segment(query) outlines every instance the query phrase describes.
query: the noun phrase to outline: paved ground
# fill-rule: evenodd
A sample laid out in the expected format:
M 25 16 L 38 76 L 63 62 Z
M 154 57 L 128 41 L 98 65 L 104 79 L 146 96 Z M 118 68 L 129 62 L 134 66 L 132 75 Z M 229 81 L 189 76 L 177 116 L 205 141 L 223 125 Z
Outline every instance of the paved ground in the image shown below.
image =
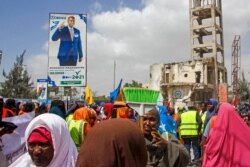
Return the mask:
M 200 167 L 201 165 L 195 163 L 191 163 L 186 167 Z M 190 155 L 191 153 L 191 159 L 195 158 L 194 157 L 193 153 L 193 149 L 191 147 L 190 153 L 191 151 Z

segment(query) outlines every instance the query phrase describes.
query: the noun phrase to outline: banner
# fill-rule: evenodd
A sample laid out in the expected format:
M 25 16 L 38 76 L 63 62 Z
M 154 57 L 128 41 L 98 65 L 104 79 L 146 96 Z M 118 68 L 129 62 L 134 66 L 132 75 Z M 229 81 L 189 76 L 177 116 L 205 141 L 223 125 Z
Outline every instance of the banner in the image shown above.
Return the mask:
M 10 122 L 11 122 L 18 126 L 14 131 L 12 134 L 6 134 L 2 136 L 3 148 L 3 152 L 7 159 L 9 163 L 10 164 L 16 160 L 19 157 L 26 152 L 25 141 L 24 137 L 25 133 L 25 131 L 29 123 L 34 117 L 35 113 L 33 112 L 18 116 L 10 117 L 3 119 L 3 121 Z
M 50 13 L 49 24 L 50 29 L 49 30 L 49 57 L 48 76 L 51 80 L 50 81 L 54 83 L 53 86 L 80 86 L 82 87 L 86 85 L 86 65 L 87 55 L 86 48 L 87 44 L 86 35 L 87 19 L 86 15 L 82 14 L 74 14 Z
M 37 90 L 38 100 L 46 100 L 47 98 L 47 79 L 37 79 Z

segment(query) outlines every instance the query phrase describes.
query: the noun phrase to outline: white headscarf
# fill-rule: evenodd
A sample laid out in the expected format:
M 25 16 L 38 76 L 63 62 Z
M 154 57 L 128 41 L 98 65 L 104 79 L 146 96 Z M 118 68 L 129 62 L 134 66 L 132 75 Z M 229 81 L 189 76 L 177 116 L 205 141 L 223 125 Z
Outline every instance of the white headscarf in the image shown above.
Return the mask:
M 58 166 L 63 167 L 75 167 L 75 165 L 78 154 L 76 147 L 71 138 L 69 134 L 68 128 L 66 122 L 60 117 L 54 114 L 47 113 L 38 116 L 33 119 L 29 124 L 25 132 L 25 140 L 27 141 L 30 135 L 31 132 L 35 129 L 39 127 L 44 127 L 49 131 L 51 132 L 52 142 L 53 140 L 54 155 L 52 160 L 48 166 L 49 167 L 54 167 Z M 29 154 L 25 153 L 24 155 L 19 158 L 13 163 L 8 167 L 15 167 L 19 166 L 26 167 L 33 167 L 35 166 Z M 26 143 L 26 147 L 28 150 L 27 142 Z

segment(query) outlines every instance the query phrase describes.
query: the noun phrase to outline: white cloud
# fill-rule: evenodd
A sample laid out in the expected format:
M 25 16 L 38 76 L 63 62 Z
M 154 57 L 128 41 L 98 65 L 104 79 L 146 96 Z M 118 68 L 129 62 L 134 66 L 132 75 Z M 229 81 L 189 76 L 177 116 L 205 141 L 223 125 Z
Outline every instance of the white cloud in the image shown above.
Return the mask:
M 48 41 L 46 41 L 42 47 L 43 52 L 44 51 L 48 51 Z
M 47 70 L 48 58 L 47 54 L 37 54 L 39 55 L 34 55 L 30 56 L 27 60 L 26 58 L 24 64 L 27 65 L 27 69 L 28 73 L 33 77 L 31 78 L 38 79 L 42 79 L 47 78 Z M 36 80 L 33 81 L 36 82 Z
M 103 11 L 92 14 L 90 20 L 93 24 L 92 31 L 88 33 L 88 82 L 92 90 L 97 91 L 97 95 L 108 95 L 113 89 L 114 60 L 116 60 L 116 86 L 119 82 L 120 78 L 123 78 L 124 82 L 130 82 L 134 80 L 144 83 L 149 82 L 149 69 L 151 64 L 158 63 L 168 63 L 181 61 L 190 59 L 189 20 L 189 1 L 185 0 L 174 1 L 172 0 L 142 0 L 144 7 L 141 11 L 120 6 L 116 11 Z M 228 79 L 231 75 L 231 47 L 234 35 L 242 35 L 243 38 L 250 33 L 250 3 L 246 0 L 237 1 L 233 0 L 222 0 L 223 12 L 224 34 L 225 60 L 228 70 Z M 29 63 L 32 65 L 34 61 L 39 62 L 43 61 L 47 62 L 47 56 L 43 55 L 38 55 Z M 46 67 L 41 67 L 33 64 L 32 71 L 38 73 L 42 71 L 41 68 L 46 72 Z M 93 9 L 102 10 L 101 3 L 94 3 Z M 245 59 L 250 53 L 242 52 L 242 59 Z M 244 65 L 245 68 L 250 65 Z
M 115 59 L 116 61 L 116 85 L 122 77 L 124 79 L 124 83 L 134 80 L 144 83 L 149 81 L 149 66 L 154 63 L 169 62 L 177 61 L 190 58 L 189 54 L 188 33 L 189 24 L 187 15 L 188 11 L 188 6 L 184 6 L 185 2 L 177 4 L 166 0 L 162 0 L 160 1 L 154 1 L 146 3 L 146 7 L 141 10 L 133 10 L 129 8 L 122 8 L 117 11 L 109 11 L 93 16 L 92 18 L 94 33 L 88 34 L 88 80 L 91 87 L 95 90 L 101 90 L 97 92 L 108 94 L 113 88 L 113 65 Z M 171 8 L 179 6 L 181 10 L 175 10 Z M 183 47 L 180 49 L 175 49 L 179 45 Z M 97 77 L 99 81 L 102 78 L 101 82 L 96 81 Z

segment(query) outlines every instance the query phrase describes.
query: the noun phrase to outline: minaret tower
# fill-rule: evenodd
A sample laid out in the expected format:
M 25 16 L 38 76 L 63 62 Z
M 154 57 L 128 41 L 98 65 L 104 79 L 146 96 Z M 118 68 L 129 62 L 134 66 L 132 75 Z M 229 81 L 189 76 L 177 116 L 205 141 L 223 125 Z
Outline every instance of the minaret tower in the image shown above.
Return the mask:
M 210 58 L 213 63 L 212 68 L 214 69 L 212 73 L 208 73 L 207 75 L 214 75 L 214 84 L 213 82 L 215 93 L 214 95 L 217 99 L 218 95 L 218 87 L 220 83 L 227 83 L 226 74 L 226 70 L 224 66 L 224 53 L 223 30 L 223 26 L 222 13 L 221 0 L 189 0 L 190 25 L 190 36 L 191 52 L 192 60 L 196 60 Z

